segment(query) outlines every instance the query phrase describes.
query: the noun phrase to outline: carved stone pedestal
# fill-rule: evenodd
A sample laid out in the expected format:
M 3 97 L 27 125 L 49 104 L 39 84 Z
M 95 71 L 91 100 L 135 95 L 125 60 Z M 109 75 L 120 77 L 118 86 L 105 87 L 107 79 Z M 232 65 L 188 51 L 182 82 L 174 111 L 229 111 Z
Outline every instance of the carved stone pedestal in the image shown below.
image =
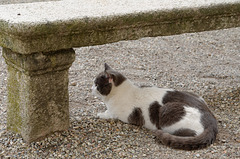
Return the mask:
M 73 49 L 61 50 L 52 52 L 42 53 L 25 54 L 25 55 L 13 52 L 9 49 L 3 48 L 3 55 L 8 66 L 8 85 L 7 83 L 8 94 L 7 126 L 9 130 L 20 133 L 25 141 L 28 142 L 34 141 L 51 133 L 52 132 L 66 130 L 69 126 L 69 105 L 68 82 L 68 70 L 75 58 L 75 53 Z

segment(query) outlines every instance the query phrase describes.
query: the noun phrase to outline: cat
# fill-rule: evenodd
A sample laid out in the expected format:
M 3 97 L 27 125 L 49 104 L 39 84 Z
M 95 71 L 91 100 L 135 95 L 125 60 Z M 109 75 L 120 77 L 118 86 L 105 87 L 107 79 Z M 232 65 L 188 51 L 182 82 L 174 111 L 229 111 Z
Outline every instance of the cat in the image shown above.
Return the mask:
M 105 70 L 99 74 L 95 79 L 92 88 L 93 95 L 100 97 L 106 105 L 107 109 L 105 112 L 96 114 L 99 118 L 108 119 L 117 119 L 123 122 L 145 127 L 153 131 L 153 133 L 156 137 L 156 140 L 170 147 L 177 149 L 192 150 L 204 148 L 212 144 L 216 139 L 218 131 L 216 119 L 209 109 L 204 99 L 190 92 L 179 91 L 172 89 L 165 89 L 157 87 L 136 86 L 122 74 L 112 69 L 109 65 L 105 63 Z

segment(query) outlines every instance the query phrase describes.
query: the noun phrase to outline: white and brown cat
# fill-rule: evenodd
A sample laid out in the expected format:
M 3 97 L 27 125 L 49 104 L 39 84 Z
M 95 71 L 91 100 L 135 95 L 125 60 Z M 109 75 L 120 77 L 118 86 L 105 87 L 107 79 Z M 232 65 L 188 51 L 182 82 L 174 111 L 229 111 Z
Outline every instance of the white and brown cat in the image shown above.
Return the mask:
M 202 98 L 192 93 L 177 91 L 173 89 L 166 89 L 155 87 L 139 87 L 135 85 L 128 79 L 120 73 L 114 70 L 105 63 L 105 70 L 98 75 L 95 80 L 92 88 L 94 95 L 100 97 L 106 105 L 107 109 L 104 113 L 98 113 L 98 117 L 106 119 L 112 118 L 121 120 L 123 122 L 145 127 L 153 131 L 159 141 L 166 145 L 177 149 L 192 150 L 207 147 L 215 141 L 218 131 L 217 126 L 217 122 L 214 116 L 210 111 Z

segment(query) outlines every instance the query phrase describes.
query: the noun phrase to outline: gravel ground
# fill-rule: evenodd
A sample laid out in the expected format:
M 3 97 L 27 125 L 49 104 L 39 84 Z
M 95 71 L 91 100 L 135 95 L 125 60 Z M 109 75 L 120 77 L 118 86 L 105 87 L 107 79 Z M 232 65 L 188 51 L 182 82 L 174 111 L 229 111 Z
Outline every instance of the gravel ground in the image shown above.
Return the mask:
M 68 131 L 54 133 L 42 141 L 25 144 L 20 135 L 12 133 L 6 130 L 6 109 L 7 97 L 6 83 L 7 74 L 4 59 L 0 55 L 0 154 L 0 158 L 165 158 L 215 158 L 219 159 L 240 158 L 240 89 L 240 28 L 234 28 L 223 30 L 161 37 L 149 38 L 145 38 L 133 41 L 124 41 L 106 45 L 76 48 L 76 59 L 70 70 L 70 80 L 69 84 L 70 100 L 70 117 L 71 125 Z M 206 101 L 218 120 L 219 134 L 215 143 L 206 149 L 194 151 L 189 151 L 175 150 L 167 147 L 156 142 L 153 135 L 146 129 L 123 123 L 116 120 L 103 120 L 96 117 L 97 112 L 104 111 L 105 107 L 101 101 L 91 95 L 91 88 L 94 78 L 102 69 L 105 62 L 117 70 L 124 74 L 138 85 L 157 85 L 161 87 L 167 87 L 191 91 L 203 96 Z

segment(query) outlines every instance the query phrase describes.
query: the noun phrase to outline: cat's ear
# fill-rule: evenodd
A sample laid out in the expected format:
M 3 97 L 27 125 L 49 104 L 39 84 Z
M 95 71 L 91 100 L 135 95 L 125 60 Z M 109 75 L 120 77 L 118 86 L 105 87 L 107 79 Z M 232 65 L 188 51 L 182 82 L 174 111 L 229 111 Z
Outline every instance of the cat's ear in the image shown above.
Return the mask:
M 113 74 L 109 72 L 112 72 L 112 68 L 106 63 L 104 64 L 105 68 L 105 72 L 107 77 L 109 81 L 109 83 L 112 83 L 113 81 Z
M 114 70 L 106 63 L 104 64 L 105 68 L 105 71 L 112 70 Z
M 114 75 L 108 71 L 105 70 L 106 76 L 109 82 L 109 83 L 113 83 L 113 81 Z
M 107 80 L 109 80 L 109 83 L 113 83 L 113 78 L 111 77 Z
M 115 86 L 119 86 L 120 84 L 126 80 L 126 78 L 120 73 L 114 70 L 106 64 L 105 65 L 105 73 L 109 83 L 113 83 Z
M 115 86 L 117 86 L 121 84 L 122 82 L 126 80 L 126 79 L 123 75 L 116 71 L 112 69 L 109 65 L 105 63 L 105 72 L 108 79 L 109 83 L 114 83 Z

